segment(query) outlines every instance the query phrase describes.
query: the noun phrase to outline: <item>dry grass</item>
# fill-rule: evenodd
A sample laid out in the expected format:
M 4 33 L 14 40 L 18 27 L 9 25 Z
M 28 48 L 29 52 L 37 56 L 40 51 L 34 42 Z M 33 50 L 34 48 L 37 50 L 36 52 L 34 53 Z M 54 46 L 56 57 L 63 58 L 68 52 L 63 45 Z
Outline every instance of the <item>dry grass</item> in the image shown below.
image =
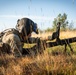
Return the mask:
M 44 52 L 44 53 L 40 55 L 39 53 L 37 56 L 33 57 L 27 56 L 15 58 L 14 56 L 5 54 L 6 55 L 1 55 L 0 58 L 0 75 L 76 75 L 76 56 L 74 53 L 73 55 L 68 52 L 65 54 L 63 54 L 63 50 L 64 50 L 63 46 L 58 46 L 60 47 L 56 47 L 50 48 L 45 51 Z M 76 37 L 74 36 L 76 36 L 75 34 L 76 32 L 61 32 L 60 38 Z M 32 36 L 39 37 L 47 38 L 48 35 L 51 35 L 51 33 L 46 33 L 44 36 L 44 32 L 43 34 L 39 34 L 39 36 L 34 35 Z M 75 45 L 76 43 L 72 44 L 74 46 L 72 46 L 74 50 L 76 49 Z M 58 54 L 53 54 L 56 52 L 58 52 Z
M 65 32 L 61 32 L 60 34 L 60 38 L 67 38 L 76 37 L 76 31 L 67 31 Z
M 76 37 L 76 31 L 64 31 L 60 32 L 60 38 L 67 38 Z M 38 34 L 33 34 L 32 37 L 41 37 L 42 39 L 46 39 L 47 37 L 52 35 L 53 32 L 46 32 L 48 33 L 43 33 L 36 35 Z
M 1 58 L 0 61 L 0 65 L 1 63 L 0 68 L 0 75 L 75 75 L 76 73 L 76 55 L 71 55 L 73 56 L 69 55 L 63 55 L 65 54 L 54 55 L 56 56 L 47 53 L 46 51 L 43 55 L 39 55 L 35 57 L 28 57 L 14 58 L 12 57 L 8 59 L 8 57 L 7 59 L 5 55 L 4 60 Z

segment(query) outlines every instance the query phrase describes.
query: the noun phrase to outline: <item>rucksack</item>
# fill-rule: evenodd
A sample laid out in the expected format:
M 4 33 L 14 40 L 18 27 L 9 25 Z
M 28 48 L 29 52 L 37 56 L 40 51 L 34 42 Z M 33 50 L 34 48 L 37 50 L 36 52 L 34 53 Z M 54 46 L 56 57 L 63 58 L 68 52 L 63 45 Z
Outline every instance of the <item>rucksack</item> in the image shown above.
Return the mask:
M 5 33 L 7 34 L 5 35 L 8 35 L 12 33 L 18 35 L 20 38 L 20 36 L 19 32 L 15 29 L 14 28 L 10 28 L 5 30 L 0 33 L 0 41 L 2 41 L 2 38 Z

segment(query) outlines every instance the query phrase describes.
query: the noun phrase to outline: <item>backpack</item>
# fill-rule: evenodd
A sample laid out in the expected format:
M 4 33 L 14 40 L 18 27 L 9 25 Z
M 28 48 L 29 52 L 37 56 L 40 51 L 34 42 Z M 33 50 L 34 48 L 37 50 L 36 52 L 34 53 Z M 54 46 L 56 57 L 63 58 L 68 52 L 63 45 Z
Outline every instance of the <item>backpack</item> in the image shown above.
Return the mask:
M 7 29 L 1 32 L 0 35 L 0 42 L 2 42 L 2 38 L 5 33 L 7 34 L 5 35 L 13 34 L 11 33 L 18 35 L 20 38 L 20 36 L 19 32 L 15 29 L 14 28 L 11 28 Z

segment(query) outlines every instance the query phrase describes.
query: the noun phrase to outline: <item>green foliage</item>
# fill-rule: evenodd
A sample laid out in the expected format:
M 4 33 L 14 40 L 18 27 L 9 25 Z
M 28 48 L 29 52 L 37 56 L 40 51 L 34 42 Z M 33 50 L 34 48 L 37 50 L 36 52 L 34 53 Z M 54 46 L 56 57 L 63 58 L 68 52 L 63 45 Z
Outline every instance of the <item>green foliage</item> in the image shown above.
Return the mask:
M 66 30 L 66 29 L 68 25 L 67 16 L 65 12 L 63 15 L 60 14 L 54 19 L 53 24 L 53 29 L 56 29 L 56 26 L 58 22 L 61 22 L 61 28 L 62 30 Z

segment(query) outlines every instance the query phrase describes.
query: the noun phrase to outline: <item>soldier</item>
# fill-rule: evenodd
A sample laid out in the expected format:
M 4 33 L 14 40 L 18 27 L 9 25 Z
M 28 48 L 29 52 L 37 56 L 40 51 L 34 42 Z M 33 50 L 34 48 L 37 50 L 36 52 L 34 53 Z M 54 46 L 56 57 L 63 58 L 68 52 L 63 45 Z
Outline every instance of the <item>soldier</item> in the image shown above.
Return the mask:
M 31 35 L 31 34 L 33 31 L 38 34 L 38 30 L 36 22 L 35 24 L 31 19 L 26 18 L 22 18 L 22 19 L 17 21 L 16 29 L 11 28 L 13 29 L 8 29 L 5 33 L 2 38 L 2 42 L 5 43 L 7 43 L 10 47 L 10 52 L 14 54 L 17 54 L 17 52 L 20 57 L 22 54 L 23 49 L 22 51 L 23 47 L 22 41 L 24 43 Z
M 27 40 L 27 36 L 30 37 L 31 37 L 31 34 L 33 30 L 37 35 L 38 33 L 38 31 L 37 24 L 35 23 L 31 20 L 27 18 L 21 18 L 23 19 L 19 19 L 17 22 L 16 29 L 18 30 L 22 37 L 23 41 L 25 40 L 26 41 Z

